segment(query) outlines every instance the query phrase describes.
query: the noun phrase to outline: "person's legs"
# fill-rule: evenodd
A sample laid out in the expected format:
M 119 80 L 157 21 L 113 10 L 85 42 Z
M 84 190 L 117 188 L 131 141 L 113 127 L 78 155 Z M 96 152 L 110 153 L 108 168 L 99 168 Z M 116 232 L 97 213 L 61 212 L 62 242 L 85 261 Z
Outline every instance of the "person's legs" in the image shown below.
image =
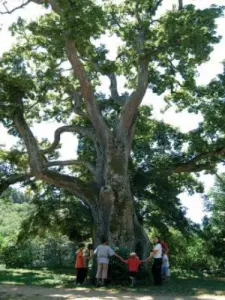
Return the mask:
M 136 282 L 136 272 L 129 272 L 129 277 L 131 280 L 131 287 L 135 287 L 134 286 Z
M 88 268 L 84 268 L 84 276 L 83 274 L 84 278 L 84 282 L 85 281 L 87 280 L 88 272 Z
M 85 279 L 85 268 L 81 268 L 80 273 L 80 283 L 83 284 Z
M 155 259 L 152 266 L 152 270 L 153 282 L 155 286 L 156 284 L 156 280 L 157 282 L 156 275 L 156 270 Z
M 168 268 L 167 266 L 163 266 L 162 269 L 162 278 L 163 280 L 167 280 Z
M 77 271 L 76 284 L 82 283 L 82 268 L 78 268 L 76 269 Z
M 108 264 L 101 264 L 103 265 L 102 270 L 102 280 L 101 284 L 104 285 L 104 281 L 107 279 L 108 269 Z
M 155 284 L 157 285 L 161 285 L 162 281 L 162 259 L 158 258 L 160 259 L 154 259 L 155 269 Z
M 102 278 L 103 268 L 103 264 L 99 263 L 98 263 L 96 276 L 97 282 L 97 286 L 99 286 L 100 279 Z
M 163 266 L 162 267 L 162 280 L 165 280 L 166 276 L 165 275 L 165 268 L 167 267 Z

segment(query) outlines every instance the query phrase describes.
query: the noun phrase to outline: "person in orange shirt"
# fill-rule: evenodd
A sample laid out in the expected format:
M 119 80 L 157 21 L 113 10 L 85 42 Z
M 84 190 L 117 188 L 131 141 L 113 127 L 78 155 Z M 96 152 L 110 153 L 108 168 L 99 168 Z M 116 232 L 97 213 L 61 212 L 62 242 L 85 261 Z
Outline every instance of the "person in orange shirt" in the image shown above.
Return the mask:
M 83 284 L 83 283 L 85 279 L 85 273 L 84 258 L 83 254 L 84 244 L 80 244 L 76 253 L 75 268 L 77 272 L 76 281 L 75 283 L 78 284 Z

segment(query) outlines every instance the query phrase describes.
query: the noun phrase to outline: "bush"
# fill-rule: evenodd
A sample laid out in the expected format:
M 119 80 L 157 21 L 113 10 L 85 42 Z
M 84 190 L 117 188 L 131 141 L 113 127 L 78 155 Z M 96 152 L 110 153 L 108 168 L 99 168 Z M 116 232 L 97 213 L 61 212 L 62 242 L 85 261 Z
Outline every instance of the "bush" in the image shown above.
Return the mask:
M 72 267 L 74 264 L 74 245 L 66 237 L 62 237 L 56 238 L 50 237 L 47 239 L 42 239 L 44 240 L 36 239 L 31 241 L 27 241 L 19 244 L 13 243 L 5 243 L 3 247 L 1 247 L 0 252 L 0 262 L 8 267 L 15 267 L 19 268 L 28 267 L 46 267 L 53 268 Z

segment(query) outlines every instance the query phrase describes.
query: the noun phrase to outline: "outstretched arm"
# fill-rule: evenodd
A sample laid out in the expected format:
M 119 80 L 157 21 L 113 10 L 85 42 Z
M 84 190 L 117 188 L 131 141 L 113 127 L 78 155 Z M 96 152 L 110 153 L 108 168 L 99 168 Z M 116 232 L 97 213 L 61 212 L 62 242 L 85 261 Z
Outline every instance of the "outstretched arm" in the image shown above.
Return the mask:
M 146 262 L 148 262 L 149 261 L 151 256 L 147 257 L 146 259 L 142 260 L 140 260 L 141 263 Z
M 115 252 L 114 251 L 114 256 L 115 256 L 121 260 L 122 262 L 123 260 L 124 259 L 120 256 Z
M 146 262 L 150 261 L 151 257 L 152 257 L 150 253 L 150 256 L 143 260 L 141 260 L 141 264 L 142 262 Z

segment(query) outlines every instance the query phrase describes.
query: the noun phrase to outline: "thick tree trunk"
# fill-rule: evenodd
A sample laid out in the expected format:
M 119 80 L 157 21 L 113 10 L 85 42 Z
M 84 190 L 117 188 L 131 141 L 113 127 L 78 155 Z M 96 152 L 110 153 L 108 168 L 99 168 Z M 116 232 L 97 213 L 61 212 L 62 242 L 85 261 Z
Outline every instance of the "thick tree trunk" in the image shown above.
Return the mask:
M 100 192 L 98 200 L 91 207 L 94 224 L 94 244 L 97 245 L 102 237 L 106 237 L 111 245 L 128 248 L 132 251 L 137 251 L 141 257 L 146 257 L 149 253 L 149 249 L 150 245 L 148 237 L 141 225 L 139 223 L 136 216 L 133 196 L 131 191 L 128 170 L 128 159 L 129 155 L 128 152 L 121 142 L 117 141 L 113 141 L 110 145 L 105 160 L 107 161 L 103 164 L 104 168 L 102 172 L 104 179 L 100 181 L 105 183 Z
M 130 249 L 130 251 L 136 251 L 142 257 L 147 257 L 149 254 L 150 243 L 148 237 L 143 228 L 139 223 L 136 216 L 134 206 L 134 202 L 131 194 L 127 191 L 126 197 L 119 197 L 118 189 L 113 191 L 109 189 L 102 190 L 98 201 L 98 205 L 92 207 L 93 223 L 94 223 L 93 228 L 94 243 L 95 245 L 99 244 L 102 237 L 106 237 L 111 245 Z

